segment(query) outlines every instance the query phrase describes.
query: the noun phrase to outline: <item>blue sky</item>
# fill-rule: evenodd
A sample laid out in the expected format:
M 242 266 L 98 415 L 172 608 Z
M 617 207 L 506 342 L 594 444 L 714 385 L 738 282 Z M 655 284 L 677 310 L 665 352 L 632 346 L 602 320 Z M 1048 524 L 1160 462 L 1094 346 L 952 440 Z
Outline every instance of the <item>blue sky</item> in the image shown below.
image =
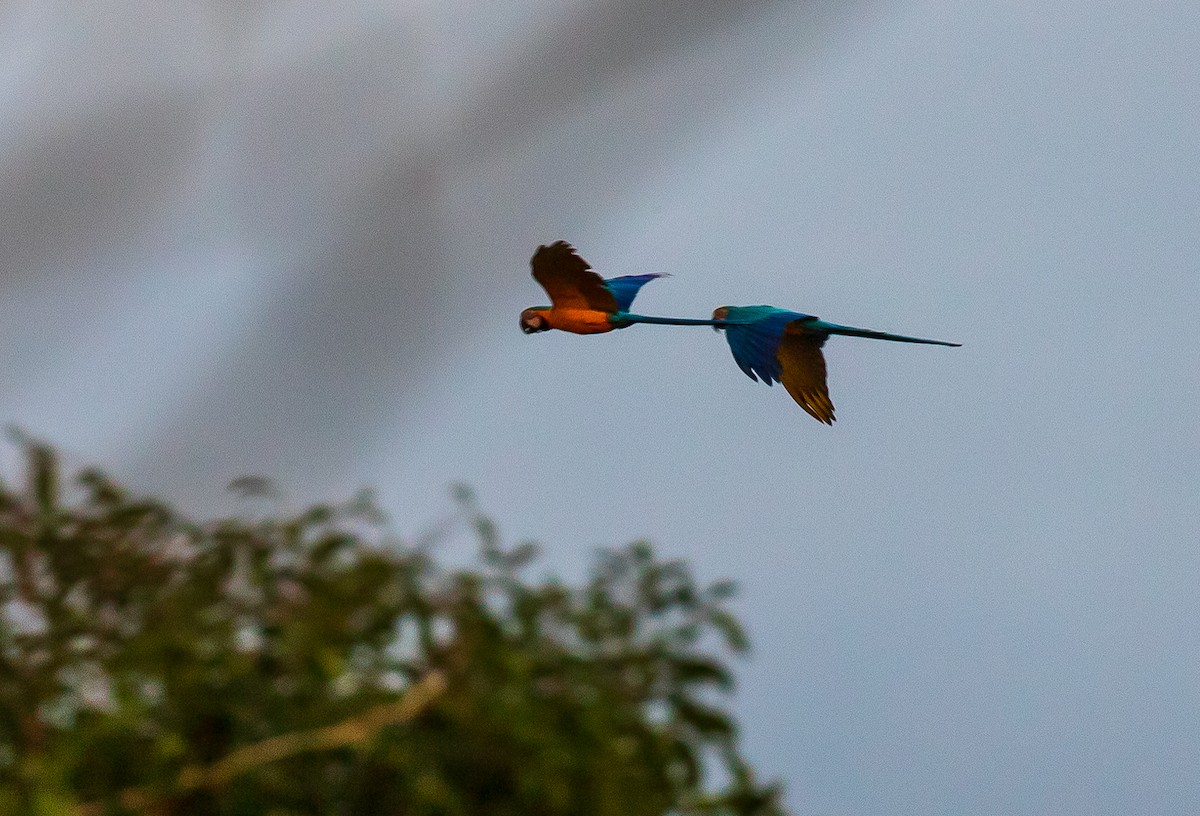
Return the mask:
M 190 507 L 213 507 L 228 479 L 250 470 L 275 476 L 297 503 L 374 485 L 402 533 L 418 536 L 449 512 L 448 483 L 468 482 L 508 538 L 542 541 L 550 567 L 572 575 L 592 548 L 646 537 L 710 577 L 735 577 L 755 647 L 735 698 L 751 757 L 788 783 L 790 805 L 800 814 L 1197 812 L 1200 745 L 1200 435 L 1195 316 L 1200 306 L 1200 8 L 1193 3 L 733 2 L 649 9 L 633 2 L 521 2 L 482 12 L 465 3 L 268 2 L 248 6 L 97 3 L 92 13 L 45 1 L 0 10 L 3 205 L 0 416 Z M 836 337 L 825 346 L 838 424 L 822 428 L 785 395 L 745 379 L 713 331 L 642 326 L 600 337 L 519 334 L 517 312 L 545 299 L 527 273 L 533 248 L 559 238 L 570 239 L 601 273 L 672 272 L 638 296 L 642 312 L 703 317 L 719 304 L 773 303 L 835 321 L 963 342 L 954 350 Z

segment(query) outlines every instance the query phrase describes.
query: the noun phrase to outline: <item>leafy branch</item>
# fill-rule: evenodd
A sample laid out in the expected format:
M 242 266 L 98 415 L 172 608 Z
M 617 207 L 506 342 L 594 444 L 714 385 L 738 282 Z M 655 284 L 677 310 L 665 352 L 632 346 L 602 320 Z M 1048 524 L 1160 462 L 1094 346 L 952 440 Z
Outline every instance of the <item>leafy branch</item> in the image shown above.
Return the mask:
M 779 786 L 760 784 L 737 748 L 737 726 L 722 704 L 735 682 L 724 657 L 747 650 L 747 637 L 727 605 L 734 587 L 726 581 L 699 586 L 686 562 L 659 558 L 646 542 L 597 553 L 590 575 L 578 585 L 528 577 L 539 551 L 532 543 L 506 548 L 495 525 L 460 491 L 461 512 L 479 540 L 479 560 L 469 567 L 440 567 L 429 549 L 397 541 L 368 495 L 287 515 L 194 521 L 159 500 L 138 497 L 96 469 L 63 480 L 51 449 L 25 440 L 26 472 L 17 486 L 0 483 L 0 812 L 51 814 L 151 813 L 408 814 L 432 816 L 734 814 L 781 814 Z M 265 480 L 241 480 L 238 490 L 264 496 Z

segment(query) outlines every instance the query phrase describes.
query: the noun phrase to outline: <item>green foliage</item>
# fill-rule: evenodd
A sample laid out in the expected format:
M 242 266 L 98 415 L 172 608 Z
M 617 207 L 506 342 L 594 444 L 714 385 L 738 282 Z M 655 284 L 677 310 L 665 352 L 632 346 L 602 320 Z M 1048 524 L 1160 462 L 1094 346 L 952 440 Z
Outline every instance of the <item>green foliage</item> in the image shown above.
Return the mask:
M 0 486 L 0 813 L 304 814 L 505 815 L 780 814 L 778 787 L 761 785 L 736 750 L 736 726 L 719 703 L 734 681 L 720 655 L 746 649 L 745 635 L 727 608 L 728 581 L 700 588 L 683 562 L 659 560 L 648 543 L 602 553 L 581 586 L 526 577 L 538 551 L 531 544 L 505 549 L 493 524 L 474 509 L 469 492 L 460 489 L 459 500 L 480 541 L 479 562 L 471 569 L 442 568 L 425 552 L 390 540 L 368 495 L 342 506 L 316 506 L 291 517 L 194 523 L 160 502 L 136 497 L 98 471 L 85 471 L 64 489 L 51 450 L 26 441 L 27 473 L 23 487 Z M 395 703 L 432 676 L 439 681 L 433 698 L 385 725 L 362 726 L 364 712 Z M 257 763 L 239 760 L 283 737 L 289 746 Z M 270 495 L 269 483 L 241 479 L 236 488 L 246 496 Z M 196 769 L 236 766 L 217 781 Z

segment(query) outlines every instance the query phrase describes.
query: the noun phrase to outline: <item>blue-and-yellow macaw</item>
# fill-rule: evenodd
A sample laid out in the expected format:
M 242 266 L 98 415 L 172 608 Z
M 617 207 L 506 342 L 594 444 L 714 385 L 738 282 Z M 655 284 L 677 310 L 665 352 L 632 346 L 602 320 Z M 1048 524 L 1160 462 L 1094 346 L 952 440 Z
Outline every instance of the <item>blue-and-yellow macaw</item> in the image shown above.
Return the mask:
M 671 325 L 697 325 L 718 326 L 714 320 L 655 317 L 632 314 L 628 310 L 641 287 L 651 280 L 664 276 L 661 272 L 602 279 L 569 243 L 560 240 L 548 246 L 539 246 L 531 259 L 532 275 L 550 297 L 551 305 L 526 308 L 520 315 L 520 328 L 526 335 L 553 329 L 580 334 L 596 334 L 627 327 L 636 323 Z
M 721 306 L 713 312 L 712 320 L 644 316 L 628 312 L 641 286 L 663 274 L 655 273 L 602 279 L 568 242 L 560 241 L 538 247 L 531 260 L 533 277 L 549 294 L 552 305 L 531 307 L 521 312 L 520 327 L 526 335 L 554 329 L 580 334 L 603 333 L 641 323 L 672 325 L 705 325 L 724 331 L 735 360 L 746 376 L 770 385 L 779 381 L 805 411 L 826 425 L 834 423 L 834 409 L 827 390 L 826 367 L 821 348 L 830 335 L 838 334 L 911 343 L 957 346 L 962 344 L 899 335 L 830 323 L 816 317 L 769 306 Z
M 712 313 L 714 330 L 724 330 L 734 358 L 741 370 L 753 380 L 761 380 L 770 386 L 778 380 L 804 410 L 820 422 L 831 425 L 834 421 L 834 408 L 828 394 L 825 362 L 821 348 L 830 335 L 844 335 L 903 342 L 957 347 L 962 344 L 899 335 L 830 323 L 812 316 L 765 305 L 752 306 L 721 306 Z

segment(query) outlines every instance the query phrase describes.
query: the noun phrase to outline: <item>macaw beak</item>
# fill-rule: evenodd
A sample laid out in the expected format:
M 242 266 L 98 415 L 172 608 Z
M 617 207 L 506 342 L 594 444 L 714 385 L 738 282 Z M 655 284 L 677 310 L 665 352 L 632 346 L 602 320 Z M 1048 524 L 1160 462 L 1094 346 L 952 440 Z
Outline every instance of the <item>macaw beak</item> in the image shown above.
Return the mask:
M 538 333 L 549 329 L 549 325 L 539 309 L 533 308 L 525 309 L 521 314 L 519 324 L 522 332 L 526 334 Z

